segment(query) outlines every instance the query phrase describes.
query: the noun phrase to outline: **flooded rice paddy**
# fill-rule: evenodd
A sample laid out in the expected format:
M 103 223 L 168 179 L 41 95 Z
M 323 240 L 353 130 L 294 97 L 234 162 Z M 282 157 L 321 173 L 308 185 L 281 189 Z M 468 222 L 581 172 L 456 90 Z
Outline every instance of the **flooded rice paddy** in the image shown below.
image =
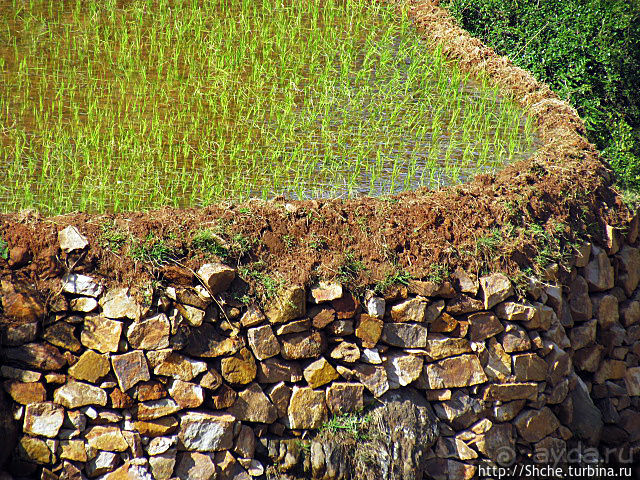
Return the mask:
M 304 1 L 258 0 L 180 0 L 88 1 L 0 0 L 0 212 L 31 208 L 50 214 L 76 210 L 97 212 L 142 209 L 164 206 L 202 206 L 224 199 L 239 200 L 254 196 L 268 198 L 281 194 L 293 198 L 392 194 L 421 186 L 436 188 L 461 181 L 532 154 L 537 143 L 531 118 L 482 79 L 469 78 L 432 46 L 423 44 L 406 14 L 389 5 L 352 0 Z

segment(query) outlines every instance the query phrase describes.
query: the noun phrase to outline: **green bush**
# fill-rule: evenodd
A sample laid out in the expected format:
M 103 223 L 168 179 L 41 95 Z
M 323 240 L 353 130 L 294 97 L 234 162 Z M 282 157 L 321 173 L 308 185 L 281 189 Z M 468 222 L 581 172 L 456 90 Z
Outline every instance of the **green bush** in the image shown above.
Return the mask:
M 530 71 L 539 79 L 547 83 L 560 95 L 571 102 L 585 121 L 589 139 L 596 144 L 617 174 L 620 183 L 627 188 L 640 189 L 640 1 L 636 0 L 445 0 L 445 4 L 463 27 L 492 47 L 499 53 L 508 55 L 516 64 Z

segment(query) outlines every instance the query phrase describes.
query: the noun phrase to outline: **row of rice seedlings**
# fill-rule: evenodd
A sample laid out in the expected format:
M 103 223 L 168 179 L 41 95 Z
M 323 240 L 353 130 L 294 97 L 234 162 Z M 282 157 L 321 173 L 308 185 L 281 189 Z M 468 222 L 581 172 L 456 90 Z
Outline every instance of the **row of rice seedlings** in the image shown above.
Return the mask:
M 8 47 L 0 47 L 0 160 L 9 167 L 0 175 L 2 210 L 32 207 L 51 213 L 77 209 L 97 211 L 139 209 L 164 205 L 206 205 L 222 198 L 269 197 L 282 192 L 297 197 L 392 193 L 422 185 L 434 187 L 460 180 L 475 169 L 493 168 L 532 150 L 533 128 L 521 110 L 487 85 L 469 86 L 472 82 L 437 50 L 430 51 L 419 42 L 410 22 L 388 6 L 355 1 L 317 0 L 289 4 L 273 0 L 136 0 L 119 7 L 115 0 L 58 2 L 11 0 L 11 5 L 0 6 L 0 35 Z

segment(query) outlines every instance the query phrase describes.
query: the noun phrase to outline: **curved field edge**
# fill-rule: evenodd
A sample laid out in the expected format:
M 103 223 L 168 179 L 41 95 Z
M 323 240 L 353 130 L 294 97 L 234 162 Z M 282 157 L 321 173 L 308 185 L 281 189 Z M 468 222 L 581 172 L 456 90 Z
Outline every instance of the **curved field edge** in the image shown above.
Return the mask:
M 458 267 L 480 274 L 501 270 L 518 282 L 531 274 L 542 275 L 554 264 L 573 254 L 580 243 L 588 240 L 606 246 L 633 217 L 612 185 L 610 172 L 593 145 L 586 140 L 584 126 L 576 111 L 531 75 L 497 54 L 459 27 L 447 12 L 429 1 L 409 1 L 409 13 L 426 39 L 438 42 L 447 56 L 458 61 L 460 68 L 474 74 L 483 73 L 534 115 L 542 145 L 532 158 L 508 166 L 495 175 L 478 175 L 472 182 L 434 192 L 420 190 L 389 197 L 285 202 L 281 200 L 225 203 L 200 209 L 167 209 L 149 212 L 103 215 L 77 213 L 45 218 L 31 212 L 0 215 L 0 237 L 6 244 L 6 254 L 0 256 L 0 275 L 26 276 L 42 289 L 57 288 L 48 281 L 66 270 L 89 271 L 116 281 L 135 283 L 157 281 L 172 273 L 173 265 L 195 268 L 207 258 L 217 256 L 227 263 L 240 267 L 241 276 L 249 283 L 267 292 L 283 283 L 308 283 L 318 278 L 338 278 L 353 288 L 376 285 L 380 288 L 411 278 L 443 280 Z M 91 242 L 90 254 L 79 259 L 68 258 L 57 250 L 57 232 L 67 225 L 75 225 Z M 32 260 L 28 268 L 10 271 L 8 259 L 15 248 L 22 249 Z

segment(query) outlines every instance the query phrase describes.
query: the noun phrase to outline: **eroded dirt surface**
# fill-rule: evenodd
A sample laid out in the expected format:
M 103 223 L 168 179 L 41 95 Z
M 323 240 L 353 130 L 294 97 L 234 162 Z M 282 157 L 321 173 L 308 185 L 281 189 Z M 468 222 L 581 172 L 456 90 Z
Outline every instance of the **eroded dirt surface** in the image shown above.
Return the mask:
M 22 246 L 24 267 L 0 259 L 0 277 L 11 276 L 31 281 L 43 292 L 58 288 L 57 276 L 67 271 L 86 272 L 134 285 L 165 279 L 179 281 L 171 269 L 132 258 L 137 248 L 148 238 L 162 241 L 173 253 L 173 262 L 194 269 L 214 256 L 193 247 L 192 240 L 198 229 L 211 228 L 232 252 L 222 261 L 247 268 L 243 278 L 253 284 L 265 281 L 257 271 L 285 283 L 308 283 L 314 279 L 338 277 L 354 287 L 374 285 L 393 274 L 407 273 L 416 278 L 436 278 L 460 266 L 477 274 L 496 269 L 512 275 L 528 267 L 539 272 L 544 265 L 539 252 L 570 253 L 572 242 L 588 238 L 602 244 L 605 223 L 617 227 L 631 218 L 611 185 L 610 172 L 584 137 L 584 127 L 576 112 L 542 84 L 459 29 L 445 12 L 429 2 L 412 2 L 410 13 L 428 40 L 442 43 L 447 54 L 471 72 L 484 71 L 536 116 L 543 145 L 533 158 L 509 166 L 493 176 L 480 175 L 469 184 L 451 187 L 435 192 L 417 191 L 386 198 L 295 202 L 283 200 L 223 204 L 202 209 L 167 210 L 113 215 L 72 214 L 44 219 L 32 213 L 0 215 L 0 235 L 12 249 Z M 74 225 L 90 240 L 91 248 L 83 258 L 68 258 L 58 249 L 57 232 L 67 225 Z M 109 247 L 104 234 L 120 233 L 127 240 L 120 249 Z

